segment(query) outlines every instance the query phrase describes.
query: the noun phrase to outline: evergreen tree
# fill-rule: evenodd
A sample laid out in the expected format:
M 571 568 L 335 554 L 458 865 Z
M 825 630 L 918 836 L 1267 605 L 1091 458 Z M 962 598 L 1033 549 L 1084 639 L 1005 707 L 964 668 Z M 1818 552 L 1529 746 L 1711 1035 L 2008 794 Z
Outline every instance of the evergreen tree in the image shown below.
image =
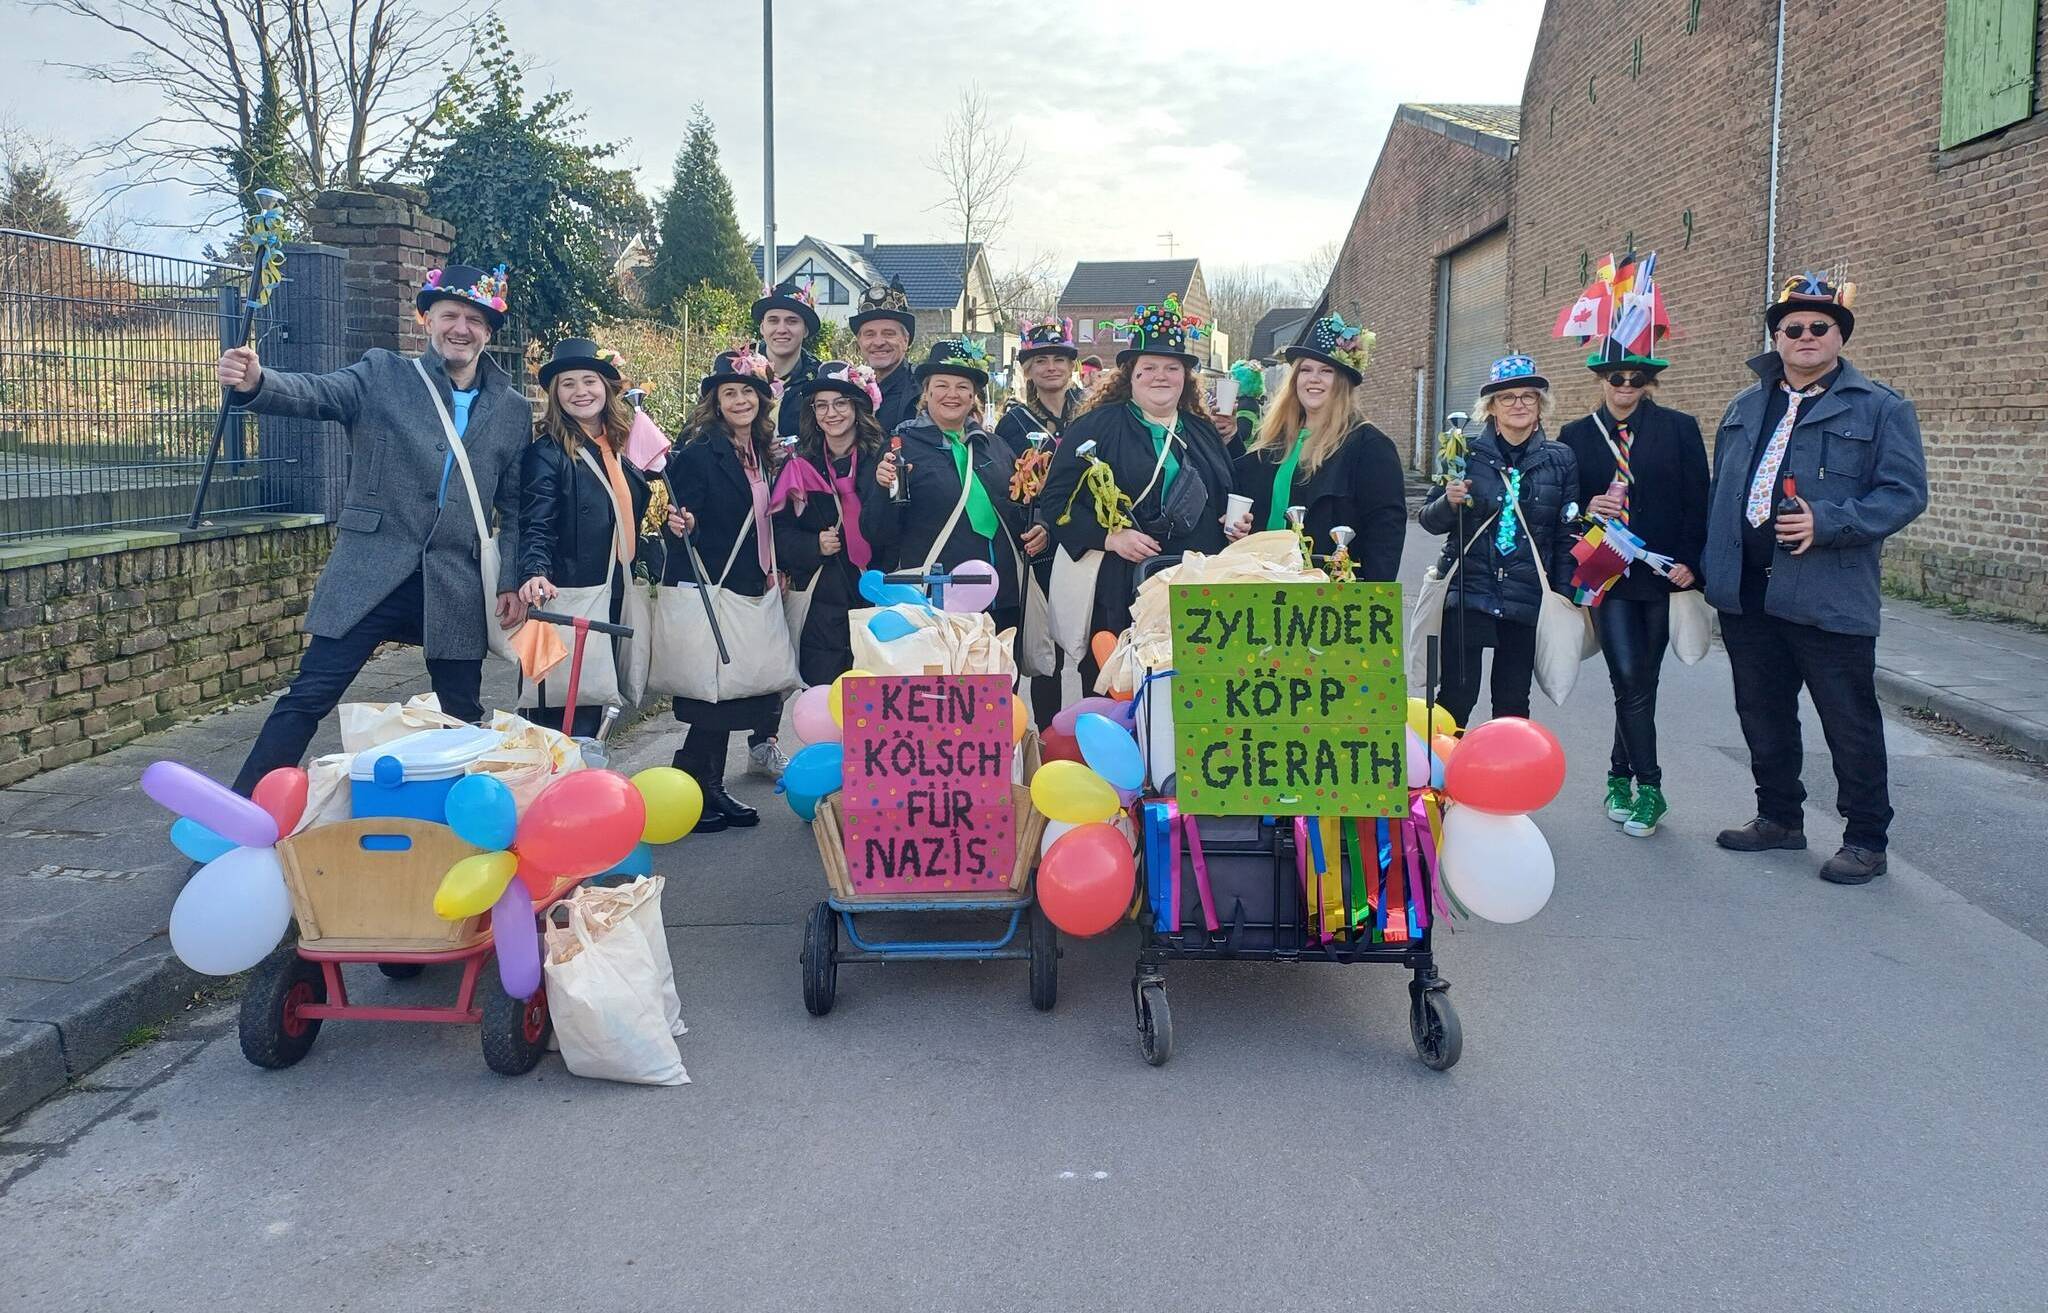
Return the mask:
M 263 84 L 256 101 L 247 134 L 235 144 L 219 151 L 233 180 L 244 215 L 257 214 L 263 207 L 254 194 L 259 188 L 270 187 L 284 192 L 295 205 L 307 200 L 293 140 L 293 125 L 299 116 L 282 91 L 274 64 L 266 60 L 262 72 Z
M 701 283 L 721 288 L 750 303 L 763 282 L 737 222 L 730 183 L 720 165 L 711 122 L 701 103 L 694 106 L 687 139 L 676 159 L 672 184 L 661 200 L 660 242 L 647 285 L 647 305 L 657 312 L 674 319 L 679 302 Z
M 69 238 L 77 237 L 80 226 L 72 214 L 67 200 L 49 168 L 41 163 L 9 163 L 4 170 L 4 185 L 0 185 L 0 227 Z
M 620 150 L 616 144 L 585 142 L 568 92 L 556 91 L 527 103 L 517 56 L 501 22 L 494 17 L 483 22 L 476 41 L 480 81 L 458 78 L 423 166 L 430 211 L 454 224 L 453 260 L 486 268 L 502 263 L 510 267 L 510 314 L 541 344 L 589 333 L 598 319 L 625 310 L 613 270 L 614 254 L 651 225 L 651 215 L 629 172 L 606 164 Z

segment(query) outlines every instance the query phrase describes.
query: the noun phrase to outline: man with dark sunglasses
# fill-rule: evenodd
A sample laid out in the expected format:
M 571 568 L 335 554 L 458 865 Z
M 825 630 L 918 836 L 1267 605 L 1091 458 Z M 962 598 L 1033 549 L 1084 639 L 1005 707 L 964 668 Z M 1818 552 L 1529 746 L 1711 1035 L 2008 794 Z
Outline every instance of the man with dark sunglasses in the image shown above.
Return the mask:
M 1914 404 L 1840 358 L 1854 330 L 1854 284 L 1835 285 L 1824 272 L 1792 278 L 1765 313 L 1773 349 L 1747 362 L 1761 380 L 1732 400 L 1720 424 L 1703 570 L 1708 598 L 1720 613 L 1739 718 L 1752 759 L 1759 815 L 1745 826 L 1719 833 L 1721 847 L 1743 852 L 1805 848 L 1798 692 L 1804 686 L 1819 715 L 1835 766 L 1844 845 L 1819 871 L 1831 883 L 1862 884 L 1885 872 L 1890 808 L 1883 726 L 1874 686 L 1881 544 L 1926 509 L 1927 487 L 1921 436 Z

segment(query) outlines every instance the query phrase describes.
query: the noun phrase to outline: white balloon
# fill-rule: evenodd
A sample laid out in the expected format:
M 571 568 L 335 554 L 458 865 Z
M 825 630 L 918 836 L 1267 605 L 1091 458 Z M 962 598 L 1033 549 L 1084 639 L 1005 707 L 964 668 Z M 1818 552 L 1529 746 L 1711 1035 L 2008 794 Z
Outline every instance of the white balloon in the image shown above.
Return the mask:
M 1078 827 L 1076 823 L 1048 819 L 1039 848 L 1041 856 L 1048 851 L 1059 838 Z
M 1528 815 L 1499 815 L 1453 804 L 1445 813 L 1439 868 L 1449 890 L 1473 915 L 1499 923 L 1515 923 L 1529 919 L 1544 907 L 1552 894 L 1555 878 L 1554 858 L 1540 830 Z
M 204 975 L 230 975 L 253 968 L 275 949 L 292 922 L 292 907 L 279 859 L 273 848 L 238 847 L 206 864 L 187 883 L 175 902 L 168 925 L 172 947 L 183 964 Z

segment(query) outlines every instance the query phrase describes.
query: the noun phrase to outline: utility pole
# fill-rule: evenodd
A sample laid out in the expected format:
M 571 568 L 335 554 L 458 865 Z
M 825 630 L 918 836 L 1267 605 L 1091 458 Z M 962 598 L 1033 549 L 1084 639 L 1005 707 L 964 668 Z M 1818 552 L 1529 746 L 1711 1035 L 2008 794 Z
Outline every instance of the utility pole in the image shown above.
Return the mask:
M 1159 239 L 1165 244 L 1168 250 L 1169 259 L 1173 258 L 1177 247 L 1175 236 L 1171 231 L 1157 235 Z
M 764 179 L 763 264 L 763 287 L 773 286 L 777 255 L 775 210 L 774 122 L 772 11 L 772 0 L 763 0 Z

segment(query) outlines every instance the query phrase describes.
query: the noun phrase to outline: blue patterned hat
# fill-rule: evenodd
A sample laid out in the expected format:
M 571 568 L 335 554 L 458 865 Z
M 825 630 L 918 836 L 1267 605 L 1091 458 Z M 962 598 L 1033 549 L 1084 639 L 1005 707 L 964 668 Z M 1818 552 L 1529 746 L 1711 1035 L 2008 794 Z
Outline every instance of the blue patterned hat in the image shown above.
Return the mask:
M 1550 386 L 1549 380 L 1540 373 L 1532 357 L 1516 354 L 1496 360 L 1491 368 L 1488 382 L 1479 390 L 1482 397 L 1507 389 L 1528 387 L 1548 391 Z

